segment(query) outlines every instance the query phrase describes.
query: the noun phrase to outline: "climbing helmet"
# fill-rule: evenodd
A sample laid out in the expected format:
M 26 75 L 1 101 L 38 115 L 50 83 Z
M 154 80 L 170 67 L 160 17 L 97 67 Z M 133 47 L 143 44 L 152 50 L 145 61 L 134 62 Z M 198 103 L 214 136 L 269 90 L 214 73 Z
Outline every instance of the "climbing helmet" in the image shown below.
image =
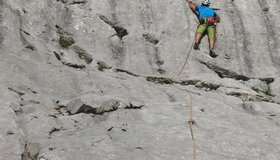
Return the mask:
M 209 7 L 210 3 L 210 0 L 202 0 L 202 4 L 204 5 L 208 5 Z

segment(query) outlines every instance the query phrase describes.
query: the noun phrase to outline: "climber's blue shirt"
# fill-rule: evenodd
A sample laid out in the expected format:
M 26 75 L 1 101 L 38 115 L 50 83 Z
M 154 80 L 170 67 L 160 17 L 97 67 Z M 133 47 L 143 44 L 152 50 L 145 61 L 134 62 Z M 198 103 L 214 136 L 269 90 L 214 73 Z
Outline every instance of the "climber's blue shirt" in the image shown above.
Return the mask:
M 196 6 L 196 10 L 199 14 L 199 19 L 207 18 L 208 17 L 212 17 L 210 16 L 215 17 L 217 15 L 213 9 L 209 7 L 205 6 Z

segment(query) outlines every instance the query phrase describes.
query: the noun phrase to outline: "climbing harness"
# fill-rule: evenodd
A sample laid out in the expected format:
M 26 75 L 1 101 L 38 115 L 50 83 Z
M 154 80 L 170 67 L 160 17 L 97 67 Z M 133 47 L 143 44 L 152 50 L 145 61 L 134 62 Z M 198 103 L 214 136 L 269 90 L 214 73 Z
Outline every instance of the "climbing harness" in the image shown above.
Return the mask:
M 210 16 L 212 17 L 203 18 L 199 20 L 200 24 L 214 25 L 215 22 L 214 17 Z

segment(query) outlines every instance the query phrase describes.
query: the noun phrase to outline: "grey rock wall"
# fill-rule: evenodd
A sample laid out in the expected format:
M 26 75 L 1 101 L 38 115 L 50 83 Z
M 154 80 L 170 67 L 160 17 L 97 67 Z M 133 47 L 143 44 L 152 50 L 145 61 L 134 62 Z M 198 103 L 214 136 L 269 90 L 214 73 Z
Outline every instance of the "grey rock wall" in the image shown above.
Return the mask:
M 136 1 L 120 0 L 59 0 L 55 1 L 45 0 L 0 0 L 0 116 L 0 159 L 19 160 L 142 160 L 192 160 L 192 141 L 188 124 L 191 105 L 193 109 L 194 130 L 197 147 L 197 159 L 218 160 L 278 160 L 280 156 L 279 141 L 280 125 L 280 37 L 279 0 L 222 0 L 213 1 L 213 7 L 221 8 L 218 12 L 223 19 L 218 27 L 218 38 L 216 43 L 218 58 L 212 59 L 208 54 L 208 42 L 206 36 L 203 40 L 200 51 L 192 51 L 182 74 L 178 75 L 184 63 L 192 43 L 196 27 L 195 17 L 188 8 L 185 0 L 140 0 Z M 192 101 L 187 93 L 179 89 L 186 89 L 191 92 Z

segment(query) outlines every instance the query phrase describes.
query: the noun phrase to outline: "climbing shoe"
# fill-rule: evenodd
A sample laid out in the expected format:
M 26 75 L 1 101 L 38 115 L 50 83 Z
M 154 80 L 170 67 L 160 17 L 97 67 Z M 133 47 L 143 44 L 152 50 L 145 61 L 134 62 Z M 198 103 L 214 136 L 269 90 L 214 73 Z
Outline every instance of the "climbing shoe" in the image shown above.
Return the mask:
M 199 50 L 199 43 L 197 42 L 195 42 L 194 46 L 194 50 Z
M 210 49 L 209 55 L 213 58 L 216 58 L 218 56 L 215 51 L 214 49 Z

